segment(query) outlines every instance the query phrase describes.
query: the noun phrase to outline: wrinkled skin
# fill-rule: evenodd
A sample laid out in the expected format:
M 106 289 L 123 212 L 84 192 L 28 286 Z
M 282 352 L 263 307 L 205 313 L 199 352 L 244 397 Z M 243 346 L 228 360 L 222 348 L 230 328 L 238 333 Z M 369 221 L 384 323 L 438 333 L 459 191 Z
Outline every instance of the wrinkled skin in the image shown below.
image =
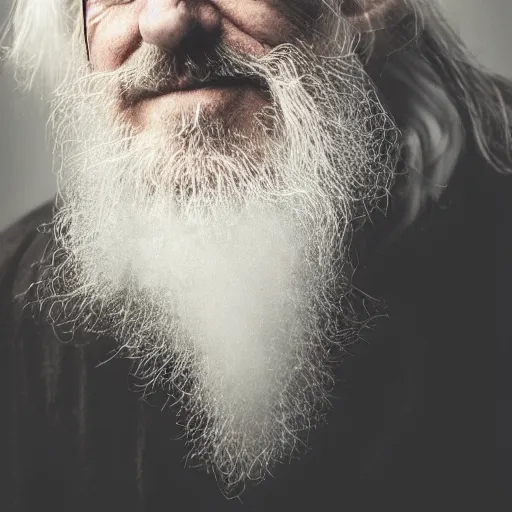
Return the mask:
M 299 39 L 307 41 L 318 16 L 319 3 L 305 0 L 233 0 L 193 1 L 163 0 L 130 1 L 90 0 L 88 4 L 87 19 L 91 65 L 95 72 L 115 71 L 136 55 L 141 44 L 146 43 L 157 46 L 177 57 L 195 56 L 211 52 L 219 43 L 253 57 L 262 57 L 273 47 Z M 175 92 L 119 108 L 132 124 L 143 130 L 156 126 L 162 117 L 187 109 L 193 109 L 199 104 L 219 116 L 230 118 L 235 126 L 249 128 L 248 124 L 255 113 L 265 106 L 266 98 L 258 88 L 247 86 L 205 88 L 186 92 Z

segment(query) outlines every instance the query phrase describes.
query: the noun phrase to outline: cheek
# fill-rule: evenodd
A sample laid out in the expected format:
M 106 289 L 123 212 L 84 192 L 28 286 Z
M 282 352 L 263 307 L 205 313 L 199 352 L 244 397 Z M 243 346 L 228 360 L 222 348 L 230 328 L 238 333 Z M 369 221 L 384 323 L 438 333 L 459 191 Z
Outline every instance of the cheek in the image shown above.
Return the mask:
M 120 67 L 129 56 L 133 53 L 140 43 L 140 36 L 138 28 L 137 17 L 127 12 L 126 14 L 118 13 L 108 13 L 97 26 L 92 26 L 89 30 L 89 40 L 91 63 L 95 71 L 105 72 L 112 71 Z
M 275 46 L 286 42 L 290 42 L 293 37 L 298 35 L 297 26 L 293 23 L 291 13 L 287 6 L 287 1 L 281 0 L 210 0 L 226 18 L 228 22 L 236 27 L 247 36 L 264 45 Z
M 291 41 L 298 36 L 304 36 L 304 26 L 300 27 L 296 22 L 298 18 L 304 21 L 306 11 L 305 6 L 310 4 L 310 0 L 210 0 L 217 8 L 223 16 L 226 43 L 260 57 L 274 46 Z M 102 72 L 115 70 L 121 66 L 140 45 L 141 39 L 138 23 L 140 4 L 123 5 L 122 8 L 113 7 L 102 16 L 98 24 L 92 23 L 88 30 L 91 61 L 94 70 Z M 313 0 L 312 4 L 317 5 L 317 1 Z

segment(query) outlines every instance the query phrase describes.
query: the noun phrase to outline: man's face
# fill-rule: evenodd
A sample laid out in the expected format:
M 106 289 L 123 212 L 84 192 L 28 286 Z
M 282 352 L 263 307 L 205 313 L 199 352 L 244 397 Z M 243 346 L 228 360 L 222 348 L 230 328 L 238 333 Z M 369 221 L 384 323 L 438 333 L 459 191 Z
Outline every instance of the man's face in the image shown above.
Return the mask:
M 351 220 L 363 216 L 387 192 L 393 173 L 396 132 L 338 24 L 326 22 L 311 47 L 313 10 L 328 2 L 252 0 L 177 1 L 136 1 L 102 6 L 90 1 L 88 19 L 92 70 L 77 66 L 56 92 L 54 104 L 55 135 L 62 151 L 59 175 L 61 205 L 54 222 L 55 249 L 48 279 L 42 283 L 46 296 L 57 300 L 66 316 L 60 319 L 95 332 L 106 331 L 120 342 L 131 357 L 139 361 L 138 372 L 150 384 L 173 392 L 189 418 L 184 425 L 196 458 L 211 469 L 228 488 L 262 478 L 272 465 L 289 457 L 325 406 L 331 347 L 353 338 L 359 319 L 354 318 L 346 269 Z M 198 90 L 177 91 L 191 84 Z M 329 55 L 320 54 L 318 48 L 329 49 Z M 319 18 L 327 21 L 328 9 Z
M 154 45 L 174 59 L 174 68 L 166 80 L 163 76 L 160 90 L 118 102 L 117 108 L 139 131 L 161 127 L 162 121 L 186 111 L 195 110 L 198 106 L 226 127 L 251 131 L 255 114 L 261 111 L 270 101 L 263 85 L 256 77 L 244 76 L 221 80 L 201 72 L 218 47 L 222 46 L 255 58 L 262 57 L 278 45 L 293 42 L 297 39 L 308 40 L 314 27 L 320 3 L 307 0 L 187 0 L 87 0 L 86 5 L 86 18 L 91 64 L 96 72 L 114 71 L 137 58 L 142 44 Z M 199 66 L 195 77 L 191 66 Z

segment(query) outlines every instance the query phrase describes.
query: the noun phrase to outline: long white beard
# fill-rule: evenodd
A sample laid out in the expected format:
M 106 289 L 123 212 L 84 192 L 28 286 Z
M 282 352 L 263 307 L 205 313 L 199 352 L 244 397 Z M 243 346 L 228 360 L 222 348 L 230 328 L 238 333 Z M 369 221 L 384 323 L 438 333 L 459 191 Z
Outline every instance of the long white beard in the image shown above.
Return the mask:
M 228 490 L 251 479 L 260 480 L 273 465 L 291 455 L 303 435 L 325 410 L 329 379 L 329 351 L 333 344 L 345 342 L 356 322 L 350 310 L 350 286 L 345 270 L 351 221 L 371 209 L 388 189 L 393 172 L 396 131 L 375 96 L 355 56 L 348 54 L 324 59 L 287 44 L 250 66 L 268 82 L 273 102 L 262 130 L 250 141 L 242 133 L 230 132 L 200 112 L 163 125 L 160 132 L 137 134 L 127 125 L 107 117 L 113 103 L 100 91 L 114 83 L 117 76 L 94 74 L 91 79 L 66 82 L 60 91 L 54 108 L 63 160 L 60 176 L 60 209 L 54 221 L 55 266 L 42 284 L 44 300 L 59 301 L 67 317 L 52 320 L 112 334 L 138 362 L 138 372 L 150 386 L 167 389 L 177 397 L 185 416 L 184 429 L 191 444 L 191 456 L 213 470 Z

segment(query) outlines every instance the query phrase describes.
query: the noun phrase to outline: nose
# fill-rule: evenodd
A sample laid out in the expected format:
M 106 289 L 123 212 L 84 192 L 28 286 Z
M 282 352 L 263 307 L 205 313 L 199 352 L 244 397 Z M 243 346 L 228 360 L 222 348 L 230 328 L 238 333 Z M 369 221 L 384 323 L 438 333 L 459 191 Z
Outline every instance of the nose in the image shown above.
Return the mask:
M 193 29 L 200 25 L 203 30 L 210 32 L 218 28 L 220 24 L 220 14 L 214 6 L 207 0 L 147 0 L 139 15 L 139 28 L 143 41 L 158 46 L 167 51 L 174 51 Z

